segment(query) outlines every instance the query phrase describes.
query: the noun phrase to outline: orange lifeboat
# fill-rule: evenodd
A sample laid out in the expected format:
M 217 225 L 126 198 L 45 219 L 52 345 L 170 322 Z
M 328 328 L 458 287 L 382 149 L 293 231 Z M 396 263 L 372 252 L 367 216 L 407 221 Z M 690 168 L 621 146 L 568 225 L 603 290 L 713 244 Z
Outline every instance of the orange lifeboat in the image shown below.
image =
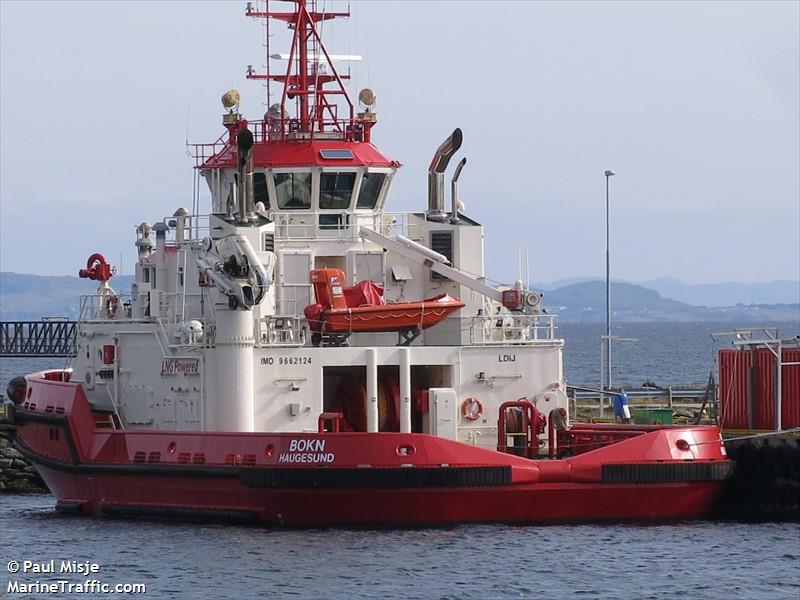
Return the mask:
M 345 277 L 341 269 L 316 269 L 311 272 L 311 279 L 315 292 L 317 303 L 306 307 L 304 312 L 312 332 L 324 333 L 383 332 L 398 332 L 419 331 L 432 327 L 463 306 L 463 302 L 446 294 L 420 301 L 386 303 L 381 286 L 369 280 L 363 281 L 352 287 L 343 287 Z

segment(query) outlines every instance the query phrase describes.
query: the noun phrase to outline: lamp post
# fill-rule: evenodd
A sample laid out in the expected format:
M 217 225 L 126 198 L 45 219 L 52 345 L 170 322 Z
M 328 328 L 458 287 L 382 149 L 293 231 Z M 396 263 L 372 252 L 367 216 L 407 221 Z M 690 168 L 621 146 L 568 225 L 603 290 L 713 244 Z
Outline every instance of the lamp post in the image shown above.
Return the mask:
M 606 186 L 606 337 L 605 335 L 606 342 L 605 365 L 606 374 L 605 383 L 609 390 L 611 386 L 611 305 L 610 282 L 610 222 L 609 183 L 610 177 L 615 175 L 614 171 L 610 170 L 605 170 Z

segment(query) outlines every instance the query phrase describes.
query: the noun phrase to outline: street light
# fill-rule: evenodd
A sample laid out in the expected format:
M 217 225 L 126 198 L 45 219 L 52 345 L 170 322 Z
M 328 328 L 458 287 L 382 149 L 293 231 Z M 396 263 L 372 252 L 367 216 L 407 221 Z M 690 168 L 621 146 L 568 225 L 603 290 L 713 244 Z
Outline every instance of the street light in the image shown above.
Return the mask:
M 615 175 L 614 171 L 610 170 L 605 170 L 604 174 L 606 179 L 606 339 L 607 343 L 606 362 L 606 385 L 609 390 L 611 386 L 611 309 L 610 279 L 610 253 L 609 248 L 610 244 L 609 193 L 609 183 L 610 177 Z

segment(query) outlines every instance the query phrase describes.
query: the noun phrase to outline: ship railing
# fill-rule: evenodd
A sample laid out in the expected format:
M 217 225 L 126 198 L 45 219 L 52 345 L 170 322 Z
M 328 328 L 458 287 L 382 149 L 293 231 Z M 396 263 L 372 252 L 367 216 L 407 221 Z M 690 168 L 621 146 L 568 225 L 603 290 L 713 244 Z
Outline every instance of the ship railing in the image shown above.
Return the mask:
M 283 240 L 313 240 L 317 239 L 355 241 L 360 240 L 359 233 L 360 227 L 364 226 L 388 236 L 402 235 L 414 240 L 424 240 L 424 223 L 412 212 L 345 213 L 341 212 L 331 213 L 306 211 L 276 212 L 271 214 L 276 226 L 276 238 Z M 179 243 L 184 246 L 196 246 L 202 244 L 203 240 L 211 235 L 210 214 L 198 214 L 185 217 L 183 240 Z M 170 243 L 177 244 L 176 233 L 177 219 L 173 217 L 164 217 L 162 221 L 170 226 L 167 239 Z
M 207 214 L 190 214 L 184 218 L 183 238 L 181 242 L 177 242 L 177 231 L 178 219 L 173 216 L 163 217 L 162 222 L 168 224 L 170 228 L 167 234 L 167 239 L 169 243 L 185 246 L 197 246 L 202 244 L 203 239 L 211 236 L 211 227 L 210 223 L 211 215 Z
M 193 293 L 185 292 L 161 292 L 159 295 L 159 310 L 157 320 L 163 324 L 166 330 L 172 332 L 175 338 L 182 338 L 184 333 L 181 329 L 186 321 L 199 320 L 202 324 L 203 320 L 193 316 L 199 313 L 202 301 L 202 293 Z
M 422 241 L 425 239 L 426 223 L 413 213 L 409 212 L 396 212 L 394 213 L 383 213 L 379 215 L 375 215 L 372 225 L 372 229 L 387 236 L 391 237 L 401 235 L 416 241 Z
M 94 294 L 80 296 L 79 315 L 79 322 L 92 321 L 101 321 L 124 320 L 131 319 L 132 315 L 131 298 L 130 294 Z
M 413 217 L 413 213 L 377 213 L 373 214 L 294 212 L 288 213 L 272 213 L 276 227 L 276 238 L 282 240 L 317 240 L 358 241 L 360 228 L 364 226 L 388 236 L 403 235 L 412 239 L 423 239 L 423 224 L 416 221 Z
M 170 337 L 181 338 L 179 327 L 185 320 L 200 320 L 205 327 L 207 319 L 200 319 L 189 316 L 196 313 L 201 301 L 202 293 L 169 293 L 163 292 L 159 294 L 158 315 L 150 315 L 148 311 L 143 317 L 134 317 L 133 313 L 132 298 L 131 294 L 102 294 L 84 295 L 80 297 L 79 321 L 114 321 L 159 322 L 166 332 L 170 332 Z
M 302 321 L 300 317 L 288 315 L 270 315 L 256 320 L 256 335 L 257 345 L 263 347 L 300 347 L 305 345 L 306 341 L 306 328 L 302 326 Z
M 532 345 L 543 342 L 550 342 L 556 339 L 556 314 L 531 315 L 497 314 L 497 315 L 473 317 L 470 329 L 470 340 L 473 345 Z
M 325 140 L 367 142 L 371 141 L 371 129 L 375 122 L 374 113 L 366 113 L 356 118 L 343 118 L 335 117 L 311 119 L 304 131 L 301 121 L 296 118 L 271 119 L 247 121 L 247 126 L 253 134 L 254 142 L 258 144 L 272 142 Z M 224 151 L 235 152 L 235 146 L 232 142 L 230 132 L 226 131 L 215 142 L 187 144 L 187 152 L 194 158 L 196 167 L 200 167 L 213 157 L 218 156 Z
M 230 134 L 225 131 L 215 142 L 207 143 L 195 143 L 187 145 L 187 152 L 195 161 L 195 167 L 199 168 L 214 156 L 218 155 L 230 145 Z M 236 148 L 232 144 L 230 148 Z
M 301 120 L 296 118 L 269 118 L 259 121 L 248 121 L 248 127 L 253 134 L 255 143 L 286 141 L 332 140 L 343 141 L 370 141 L 370 129 L 375 122 L 373 117 L 366 117 L 367 112 L 363 118 L 341 118 L 337 116 L 322 118 L 315 118 L 308 121 L 306 129 L 304 129 Z

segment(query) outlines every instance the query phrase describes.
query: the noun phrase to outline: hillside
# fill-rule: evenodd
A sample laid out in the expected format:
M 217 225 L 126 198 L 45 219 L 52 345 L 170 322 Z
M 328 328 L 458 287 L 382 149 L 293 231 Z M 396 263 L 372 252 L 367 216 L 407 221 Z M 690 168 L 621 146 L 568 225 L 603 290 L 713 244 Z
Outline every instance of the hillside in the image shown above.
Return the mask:
M 696 306 L 664 297 L 656 291 L 643 286 L 619 282 L 611 282 L 611 302 L 614 321 L 634 322 L 683 321 L 725 321 L 746 323 L 783 320 L 800 321 L 800 304 L 737 304 L 733 306 L 716 307 Z M 550 312 L 557 313 L 563 322 L 605 322 L 606 290 L 604 281 L 585 281 L 564 286 L 545 293 L 543 301 Z
M 97 288 L 97 282 L 73 276 L 41 276 L 8 272 L 0 272 L 0 320 L 37 320 L 43 317 L 62 317 L 77 318 L 81 295 L 92 295 Z M 129 293 L 133 276 L 116 276 L 109 282 L 115 289 L 124 294 Z
M 793 304 L 800 303 L 800 280 L 776 280 L 758 283 L 727 282 L 694 284 L 685 283 L 675 278 L 664 277 L 656 279 L 643 281 L 612 280 L 613 283 L 631 283 L 658 292 L 662 297 L 697 306 L 706 306 L 710 307 L 758 304 Z M 605 280 L 601 277 L 574 277 L 536 285 L 537 289 L 554 290 L 574 284 Z
M 697 307 L 661 297 L 657 292 L 634 284 L 612 282 L 611 291 L 611 303 L 615 318 L 625 317 L 629 320 L 653 321 L 664 320 L 691 320 L 694 316 Z M 606 290 L 605 281 L 589 281 L 563 286 L 545 294 L 544 303 L 551 312 L 556 312 L 563 320 L 574 321 L 605 321 Z
M 800 281 L 778 280 L 762 283 L 727 282 L 708 284 L 687 284 L 673 278 L 660 278 L 655 280 L 639 282 L 639 284 L 657 291 L 663 296 L 675 299 L 690 304 L 704 306 L 732 306 L 738 304 L 762 304 L 795 303 L 800 302 Z

